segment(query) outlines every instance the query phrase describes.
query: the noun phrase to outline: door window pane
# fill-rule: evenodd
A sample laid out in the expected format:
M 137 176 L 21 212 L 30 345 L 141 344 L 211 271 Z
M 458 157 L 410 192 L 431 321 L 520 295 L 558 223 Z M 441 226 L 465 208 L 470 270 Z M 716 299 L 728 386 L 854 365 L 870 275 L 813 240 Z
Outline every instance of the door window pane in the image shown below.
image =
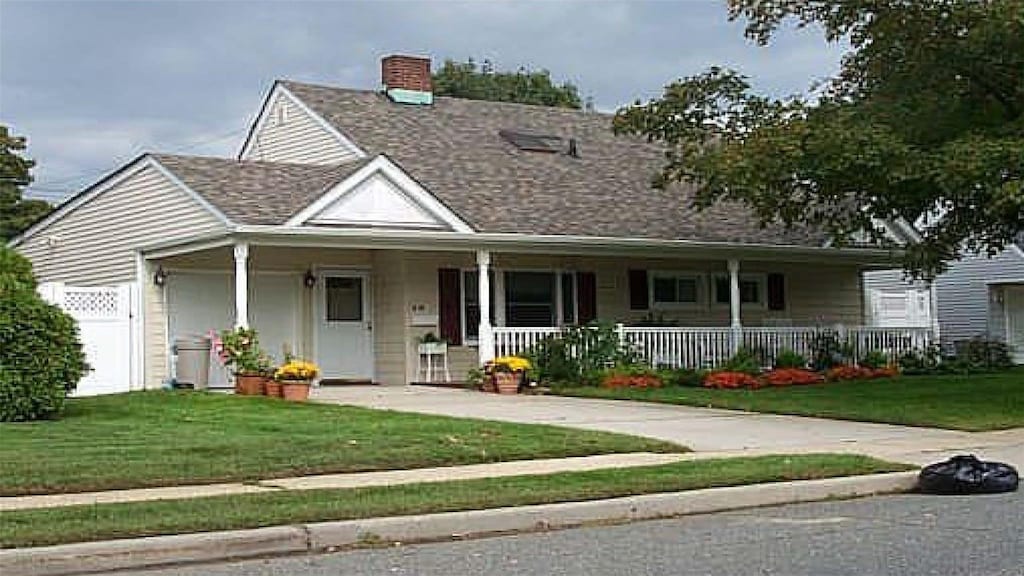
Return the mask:
M 363 320 L 363 283 L 361 278 L 351 277 L 327 277 L 325 281 L 326 321 L 347 321 L 354 322 Z

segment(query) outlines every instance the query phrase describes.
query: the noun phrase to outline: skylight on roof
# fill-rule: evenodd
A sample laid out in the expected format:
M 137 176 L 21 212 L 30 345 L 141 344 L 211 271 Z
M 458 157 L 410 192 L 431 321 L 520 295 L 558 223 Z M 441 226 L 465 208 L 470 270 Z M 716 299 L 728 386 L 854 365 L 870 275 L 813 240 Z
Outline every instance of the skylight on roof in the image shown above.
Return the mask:
M 548 135 L 516 131 L 512 130 L 499 130 L 498 134 L 504 139 L 515 146 L 520 150 L 537 152 L 556 153 L 562 150 L 561 137 L 553 135 Z

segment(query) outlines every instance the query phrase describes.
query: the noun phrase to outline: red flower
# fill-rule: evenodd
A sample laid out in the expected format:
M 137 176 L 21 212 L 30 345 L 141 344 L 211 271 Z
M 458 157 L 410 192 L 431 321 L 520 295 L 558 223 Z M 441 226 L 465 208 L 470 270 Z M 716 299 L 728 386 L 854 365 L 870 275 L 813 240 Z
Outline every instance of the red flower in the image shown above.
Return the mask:
M 875 377 L 875 373 L 872 369 L 864 367 L 848 365 L 840 365 L 828 370 L 826 374 L 826 379 L 830 381 L 867 379 Z
M 723 389 L 752 388 L 759 388 L 761 383 L 757 378 L 746 373 L 722 371 L 708 374 L 705 378 L 703 384 L 704 387 Z
M 787 369 L 776 369 L 766 373 L 763 377 L 764 381 L 769 385 L 774 386 L 782 386 L 812 384 L 819 383 L 824 381 L 824 377 L 814 372 L 802 369 L 793 368 Z

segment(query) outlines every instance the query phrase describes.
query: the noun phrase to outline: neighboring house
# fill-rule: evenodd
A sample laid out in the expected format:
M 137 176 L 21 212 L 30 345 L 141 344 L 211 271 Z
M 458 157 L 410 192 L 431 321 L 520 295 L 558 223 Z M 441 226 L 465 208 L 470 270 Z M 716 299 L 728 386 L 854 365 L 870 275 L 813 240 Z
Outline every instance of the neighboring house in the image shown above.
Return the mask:
M 877 326 L 892 325 L 937 324 L 943 347 L 948 351 L 955 350 L 956 343 L 978 337 L 990 338 L 1006 342 L 1010 346 L 1015 362 L 1024 364 L 1024 233 L 1013 244 L 993 257 L 982 255 L 968 255 L 955 262 L 929 286 L 921 283 L 908 283 L 900 270 L 875 271 L 865 274 L 865 292 L 870 321 Z
M 274 83 L 237 159 L 145 154 L 87 189 L 13 241 L 15 248 L 30 258 L 41 281 L 83 287 L 130 285 L 132 298 L 130 345 L 120 356 L 131 360 L 129 388 L 158 386 L 172 376 L 172 344 L 176 339 L 236 325 L 256 327 L 266 348 L 280 360 L 285 348 L 320 363 L 325 378 L 402 384 L 418 380 L 416 339 L 434 331 L 449 342 L 448 354 L 456 377 L 498 353 L 516 352 L 559 327 L 599 319 L 635 326 L 658 321 L 688 328 L 629 328 L 628 334 L 653 362 L 688 365 L 716 362 L 742 342 L 765 348 L 805 346 L 817 327 L 863 324 L 862 271 L 891 267 L 890 252 L 871 248 L 835 248 L 821 232 L 802 228 L 761 227 L 746 209 L 725 203 L 701 212 L 688 206 L 693 191 L 681 186 L 656 191 L 649 183 L 665 159 L 658 145 L 611 133 L 611 116 L 567 109 L 434 97 L 430 92 L 430 60 L 398 56 L 383 60 L 384 92 L 344 89 L 282 81 Z M 911 345 L 906 332 L 863 332 L 888 337 L 889 347 Z M 225 384 L 223 371 L 215 371 L 214 384 Z

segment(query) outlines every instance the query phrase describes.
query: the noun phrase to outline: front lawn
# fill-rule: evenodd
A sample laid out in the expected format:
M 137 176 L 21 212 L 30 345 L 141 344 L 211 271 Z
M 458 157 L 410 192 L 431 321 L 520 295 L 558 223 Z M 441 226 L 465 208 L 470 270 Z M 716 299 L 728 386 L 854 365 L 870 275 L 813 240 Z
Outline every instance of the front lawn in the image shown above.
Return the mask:
M 515 424 L 371 410 L 356 407 L 290 403 L 275 399 L 186 392 L 155 391 L 69 400 L 65 416 L 57 421 L 0 424 L 0 495 L 69 492 L 248 480 L 298 475 L 426 467 L 625 452 L 661 452 L 686 451 L 683 447 L 665 442 L 614 434 L 545 426 Z
M 643 389 L 584 387 L 559 388 L 552 393 L 570 396 L 633 400 L 808 416 L 976 431 L 993 430 L 1024 426 L 1024 369 L 1017 368 L 1006 372 L 965 376 L 960 375 L 908 376 L 889 379 L 865 380 L 751 390 L 722 390 L 682 387 Z
M 293 491 L 180 500 L 82 506 L 5 512 L 0 528 L 0 547 L 34 546 L 105 539 L 259 527 L 284 524 L 416 514 L 595 499 L 746 484 L 832 477 L 905 470 L 909 467 L 857 455 L 811 454 L 681 462 L 658 466 L 407 485 L 338 490 Z

